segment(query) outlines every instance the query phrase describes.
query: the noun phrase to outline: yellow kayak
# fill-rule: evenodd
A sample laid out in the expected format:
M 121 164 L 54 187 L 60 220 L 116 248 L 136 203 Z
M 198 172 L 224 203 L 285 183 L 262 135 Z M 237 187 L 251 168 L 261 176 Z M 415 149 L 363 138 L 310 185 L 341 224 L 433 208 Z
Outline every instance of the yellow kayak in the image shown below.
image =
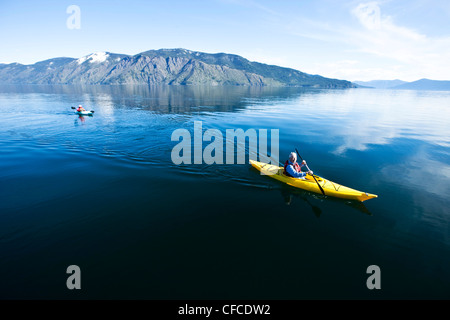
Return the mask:
M 294 187 L 317 193 L 322 194 L 316 182 L 311 175 L 307 175 L 305 179 L 293 178 L 285 175 L 283 167 L 273 165 L 256 161 L 250 160 L 251 165 L 265 175 L 269 175 L 270 177 L 285 183 Z M 377 197 L 377 195 L 367 193 L 346 187 L 318 176 L 314 175 L 317 181 L 323 189 L 326 195 L 341 198 L 361 201 L 362 202 Z

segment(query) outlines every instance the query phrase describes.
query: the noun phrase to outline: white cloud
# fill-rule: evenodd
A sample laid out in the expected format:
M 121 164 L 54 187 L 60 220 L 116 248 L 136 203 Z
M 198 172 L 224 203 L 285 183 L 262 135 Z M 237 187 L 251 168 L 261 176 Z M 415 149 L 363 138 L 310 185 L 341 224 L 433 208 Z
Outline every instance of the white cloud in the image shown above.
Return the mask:
M 430 37 L 408 28 L 396 24 L 391 16 L 383 15 L 380 7 L 377 2 L 362 3 L 352 10 L 352 14 L 358 19 L 362 27 L 360 30 L 345 30 L 343 34 L 347 34 L 348 41 L 354 45 L 358 51 L 384 58 L 390 59 L 404 65 L 406 67 L 411 68 L 415 71 L 404 75 L 409 78 L 414 77 L 415 79 L 425 77 L 436 79 L 450 79 L 450 65 L 448 62 L 450 59 L 450 37 Z
M 450 36 L 431 36 L 417 30 L 401 25 L 390 15 L 385 13 L 380 2 L 372 1 L 354 5 L 348 12 L 354 20 L 339 20 L 339 22 L 313 20 L 305 17 L 290 20 L 285 27 L 289 33 L 312 41 L 310 47 L 314 49 L 317 44 L 317 58 L 312 57 L 306 65 L 302 60 L 298 64 L 291 64 L 295 68 L 310 73 L 319 74 L 329 77 L 352 80 L 399 79 L 410 81 L 426 78 L 438 80 L 450 80 Z M 323 50 L 323 44 L 329 49 L 329 54 Z M 348 63 L 348 60 L 357 61 L 357 63 Z
M 363 3 L 358 5 L 352 12 L 367 29 L 372 30 L 377 30 L 381 28 L 381 21 L 380 8 L 377 2 L 370 2 L 368 3 Z

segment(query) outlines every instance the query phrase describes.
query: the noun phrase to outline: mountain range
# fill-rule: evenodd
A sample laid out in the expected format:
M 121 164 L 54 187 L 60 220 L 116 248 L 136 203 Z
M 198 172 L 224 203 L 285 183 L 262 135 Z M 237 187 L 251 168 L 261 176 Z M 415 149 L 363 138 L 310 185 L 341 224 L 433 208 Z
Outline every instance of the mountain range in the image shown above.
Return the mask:
M 380 89 L 388 89 L 403 90 L 401 89 L 410 90 L 435 90 L 450 91 L 450 81 L 436 80 L 425 79 L 421 79 L 416 81 L 410 82 L 399 80 L 384 80 L 362 81 L 355 81 L 354 83 L 360 86 L 373 88 Z
M 362 81 L 354 81 L 354 83 L 361 86 L 374 88 L 381 89 L 386 89 L 394 87 L 398 85 L 404 84 L 408 82 L 404 81 L 396 79 L 397 80 L 382 80 Z
M 133 55 L 118 54 L 106 52 L 97 52 L 78 59 L 72 58 L 56 58 L 43 61 L 30 65 L 25 65 L 17 63 L 7 64 L 0 64 L 0 83 L 19 84 L 141 84 L 154 85 L 158 84 L 177 85 L 232 85 L 255 86 L 290 86 L 312 88 L 353 88 L 358 86 L 348 81 L 327 78 L 317 75 L 313 75 L 292 69 L 250 61 L 238 55 L 222 53 L 212 54 L 181 49 L 162 49 L 148 51 Z

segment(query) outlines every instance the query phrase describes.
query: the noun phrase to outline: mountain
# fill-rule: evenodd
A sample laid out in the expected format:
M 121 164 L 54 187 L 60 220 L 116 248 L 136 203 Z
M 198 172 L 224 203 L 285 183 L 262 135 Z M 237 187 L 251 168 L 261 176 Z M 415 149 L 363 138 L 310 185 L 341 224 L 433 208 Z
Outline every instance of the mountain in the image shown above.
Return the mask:
M 377 89 L 395 89 L 426 90 L 435 90 L 450 91 L 450 81 L 442 81 L 436 80 L 422 79 L 412 82 L 407 82 L 400 80 L 374 80 L 365 82 L 363 81 L 354 81 L 353 83 L 359 86 L 376 88 Z
M 0 64 L 0 83 L 25 84 L 137 84 L 200 85 L 233 85 L 256 86 L 292 86 L 314 88 L 352 88 L 357 87 L 349 81 L 326 78 L 318 75 L 311 75 L 297 70 L 250 61 L 238 55 L 221 53 L 211 54 L 183 49 L 162 49 L 147 51 L 133 56 L 106 52 L 94 53 L 78 59 L 70 58 L 58 58 L 42 61 L 29 66 L 16 63 L 8 64 Z
M 355 84 L 366 87 L 370 87 L 378 89 L 386 89 L 390 88 L 407 83 L 407 82 L 401 80 L 395 79 L 397 80 L 382 80 L 362 81 L 354 81 Z
M 431 80 L 429 79 L 421 79 L 416 81 L 407 83 L 393 87 L 392 89 L 400 89 L 421 90 L 433 90 L 450 91 L 450 81 Z

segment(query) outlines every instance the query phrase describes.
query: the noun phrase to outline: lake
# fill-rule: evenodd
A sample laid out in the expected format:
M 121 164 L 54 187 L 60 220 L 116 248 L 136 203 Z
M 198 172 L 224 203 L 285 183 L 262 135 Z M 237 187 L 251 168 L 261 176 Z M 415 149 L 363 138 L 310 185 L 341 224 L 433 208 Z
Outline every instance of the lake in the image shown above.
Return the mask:
M 297 88 L 147 86 L 22 86 L 2 85 L 0 89 L 0 188 L 0 299 L 417 299 L 450 299 L 450 92 L 355 89 L 339 90 L 308 90 Z M 375 194 L 379 197 L 363 203 L 328 197 L 293 188 L 261 174 L 248 164 L 189 164 L 175 165 L 171 159 L 172 148 L 178 143 L 170 140 L 175 129 L 194 130 L 194 121 L 201 121 L 203 130 L 216 129 L 223 133 L 228 129 L 279 129 L 279 160 L 283 162 L 296 147 L 315 173 L 346 186 Z M 81 290 L 68 290 L 66 268 L 75 264 L 81 268 Z M 366 285 L 370 265 L 380 267 L 381 290 L 369 290 Z M 91 117 L 78 117 L 71 108 L 80 104 L 96 113 Z

